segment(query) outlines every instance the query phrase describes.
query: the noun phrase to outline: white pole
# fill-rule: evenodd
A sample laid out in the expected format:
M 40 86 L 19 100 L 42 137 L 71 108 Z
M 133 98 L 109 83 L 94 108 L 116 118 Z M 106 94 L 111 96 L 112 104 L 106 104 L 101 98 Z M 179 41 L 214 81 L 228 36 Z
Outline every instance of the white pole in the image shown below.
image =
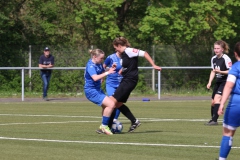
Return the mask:
M 162 72 L 158 71 L 158 97 L 159 101 L 161 97 L 161 73 Z
M 155 69 L 152 69 L 152 90 L 155 91 Z M 155 63 L 155 45 L 152 46 L 152 51 L 153 55 L 152 58 Z
M 24 101 L 24 67 L 22 70 L 22 101 Z
M 31 45 L 29 45 L 29 66 L 27 67 L 31 68 L 32 55 L 31 54 Z M 29 87 L 30 92 L 32 89 L 31 76 L 32 75 L 31 72 L 32 74 L 31 69 L 29 69 L 29 76 L 30 80 Z

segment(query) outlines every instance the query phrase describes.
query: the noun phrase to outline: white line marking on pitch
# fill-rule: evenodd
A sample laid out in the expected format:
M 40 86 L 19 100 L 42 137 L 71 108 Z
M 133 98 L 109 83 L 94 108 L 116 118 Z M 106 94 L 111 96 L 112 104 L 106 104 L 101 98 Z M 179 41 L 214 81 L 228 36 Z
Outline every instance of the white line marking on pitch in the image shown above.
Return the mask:
M 36 115 L 20 114 L 0 114 L 0 116 L 21 116 L 25 117 L 23 116 L 28 117 L 54 117 L 69 118 L 94 118 L 99 119 L 103 117 L 93 116 L 76 116 L 60 115 Z M 194 121 L 198 122 L 207 121 L 210 119 L 169 119 L 153 118 L 139 118 L 140 120 L 155 121 Z M 220 120 L 221 122 L 221 119 Z
M 49 142 L 66 143 L 74 143 L 91 144 L 105 144 L 110 145 L 108 144 L 115 145 L 125 145 L 142 146 L 153 146 L 162 147 L 160 146 L 167 147 L 187 147 L 204 148 L 219 148 L 219 146 L 214 146 L 196 145 L 190 145 L 172 144 L 160 144 L 142 143 L 133 143 L 115 142 L 102 142 L 84 141 L 80 141 L 62 140 L 58 140 L 40 139 L 34 139 L 20 138 L 4 137 L 0 137 L 0 139 L 5 140 L 9 140 L 26 141 L 30 141 L 45 142 Z M 240 147 L 233 147 L 231 148 L 240 149 Z
M 40 124 L 57 124 L 72 123 L 88 123 L 101 122 L 99 121 L 66 121 L 62 122 L 40 122 L 26 123 L 10 123 L 0 124 L 0 126 L 15 125 L 30 125 L 35 124 L 33 125 Z

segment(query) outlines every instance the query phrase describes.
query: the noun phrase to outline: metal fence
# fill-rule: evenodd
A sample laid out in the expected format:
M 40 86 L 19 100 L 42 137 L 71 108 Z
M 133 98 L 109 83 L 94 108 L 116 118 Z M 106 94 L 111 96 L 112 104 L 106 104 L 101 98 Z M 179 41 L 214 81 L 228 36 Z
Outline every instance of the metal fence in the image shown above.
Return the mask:
M 153 92 L 156 88 L 157 89 L 158 97 L 159 101 L 161 98 L 161 93 L 162 83 L 161 81 L 162 77 L 162 73 L 158 71 L 156 71 L 151 67 L 139 67 L 140 70 L 151 70 L 151 72 L 146 72 L 151 74 L 151 79 L 149 75 L 148 78 L 149 79 L 150 79 Z M 24 94 L 25 90 L 24 87 L 25 75 L 25 71 L 28 70 L 30 74 L 31 72 L 31 70 L 40 70 L 40 68 L 38 67 L 0 67 L 0 70 L 20 70 L 21 72 L 21 87 L 22 101 L 24 101 Z M 208 70 L 212 67 L 206 66 L 187 66 L 177 67 L 171 66 L 173 67 L 162 67 L 162 72 L 164 72 L 166 70 L 199 70 L 208 69 Z M 55 68 L 50 68 L 53 70 L 85 70 L 85 67 L 53 67 Z M 165 75 L 164 78 L 166 79 Z M 209 72 L 210 74 L 210 71 Z M 183 78 L 184 80 L 184 77 Z

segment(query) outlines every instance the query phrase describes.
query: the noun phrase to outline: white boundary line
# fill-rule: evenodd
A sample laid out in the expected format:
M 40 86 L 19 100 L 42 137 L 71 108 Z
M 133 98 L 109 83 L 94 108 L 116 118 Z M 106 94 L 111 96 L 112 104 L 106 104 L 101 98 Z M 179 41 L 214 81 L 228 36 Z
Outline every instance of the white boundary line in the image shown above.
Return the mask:
M 0 126 L 16 125 L 30 125 L 45 124 L 59 124 L 74 123 L 93 123 L 98 122 L 98 123 L 101 121 L 65 121 L 63 122 L 40 122 L 26 123 L 6 123 L 0 124 Z
M 61 115 L 38 115 L 22 114 L 0 114 L 0 116 L 16 116 L 31 117 L 53 117 L 68 118 L 89 118 L 100 119 L 103 117 L 95 116 L 77 116 Z M 140 120 L 155 121 L 194 121 L 199 122 L 203 121 L 207 121 L 210 119 L 172 119 L 156 118 L 137 118 Z M 220 120 L 221 122 L 221 119 Z
M 168 102 L 173 103 L 178 102 L 176 103 L 183 102 L 183 103 L 190 102 L 188 103 L 197 102 L 209 102 L 211 99 L 207 100 L 171 100 L 173 101 L 169 100 L 160 100 L 146 101 L 146 102 L 139 100 L 133 101 L 135 100 L 130 100 L 126 103 L 137 103 L 135 102 L 140 103 L 161 103 Z M 22 102 L 4 102 L 0 104 L 36 104 L 45 103 L 47 102 L 35 101 L 35 102 L 33 101 L 29 102 L 26 101 Z M 52 101 L 52 102 L 50 101 L 46 103 L 62 103 L 60 104 L 65 103 L 88 103 L 94 105 L 94 104 L 86 100 L 87 101 L 79 101 L 81 100 L 77 101 Z
M 167 147 L 183 147 L 206 148 L 219 148 L 219 146 L 215 146 L 197 145 L 189 145 L 171 144 L 160 144 L 142 143 L 133 143 L 115 142 L 102 142 L 84 141 L 80 141 L 62 140 L 58 140 L 40 139 L 34 139 L 20 138 L 4 137 L 0 137 L 1 140 L 8 140 L 25 141 L 31 141 L 44 142 L 48 142 L 65 143 L 74 143 L 91 144 L 98 144 L 115 145 L 124 145 L 141 146 L 151 146 L 162 147 L 160 146 Z M 240 147 L 231 147 L 235 149 L 240 149 Z

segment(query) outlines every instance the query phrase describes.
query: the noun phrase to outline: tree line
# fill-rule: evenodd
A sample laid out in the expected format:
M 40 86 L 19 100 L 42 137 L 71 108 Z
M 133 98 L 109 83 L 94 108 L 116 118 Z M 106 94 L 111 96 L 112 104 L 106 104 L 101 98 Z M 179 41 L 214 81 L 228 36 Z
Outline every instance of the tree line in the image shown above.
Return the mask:
M 0 67 L 14 67 L 27 66 L 28 60 L 29 45 L 37 46 L 33 52 L 33 57 L 39 57 L 44 46 L 51 46 L 56 57 L 58 66 L 84 66 L 88 57 L 88 49 L 92 47 L 96 48 L 100 48 L 108 54 L 114 52 L 112 45 L 112 40 L 118 36 L 125 36 L 130 42 L 132 46 L 148 51 L 152 56 L 154 52 L 156 64 L 163 66 L 209 66 L 212 54 L 212 46 L 215 41 L 221 39 L 226 41 L 232 49 L 235 43 L 240 40 L 240 30 L 239 11 L 240 1 L 234 0 L 194 0 L 188 1 L 170 0 L 117 0 L 113 1 L 107 0 L 9 0 L 0 2 Z M 1 84 L 7 85 L 1 85 L 0 90 L 16 89 L 20 82 L 20 75 L 18 71 L 1 70 L 0 78 Z M 59 91 L 71 90 L 71 87 L 64 87 L 60 84 L 71 84 L 68 86 L 76 86 L 79 82 L 79 73 L 72 72 L 73 75 L 68 75 L 72 80 L 67 79 L 62 71 L 56 71 L 58 75 L 62 75 L 63 80 L 58 80 L 54 88 Z M 165 75 L 165 78 L 174 82 L 179 81 L 172 86 L 179 84 L 178 87 L 184 86 L 184 78 L 180 80 L 178 74 L 182 74 L 178 71 L 171 71 L 171 73 Z M 192 73 L 185 73 L 187 71 L 181 71 L 195 84 L 205 84 L 208 77 L 209 71 L 201 77 L 197 76 L 188 76 Z M 141 66 L 145 66 L 150 65 L 141 59 L 140 62 Z M 36 83 L 34 89 L 40 91 L 40 83 Z M 144 77 L 145 73 L 141 73 L 143 82 L 138 84 L 144 84 Z M 37 71 L 36 73 L 36 82 L 40 81 L 37 77 L 39 77 Z M 37 58 L 33 59 L 37 62 Z

